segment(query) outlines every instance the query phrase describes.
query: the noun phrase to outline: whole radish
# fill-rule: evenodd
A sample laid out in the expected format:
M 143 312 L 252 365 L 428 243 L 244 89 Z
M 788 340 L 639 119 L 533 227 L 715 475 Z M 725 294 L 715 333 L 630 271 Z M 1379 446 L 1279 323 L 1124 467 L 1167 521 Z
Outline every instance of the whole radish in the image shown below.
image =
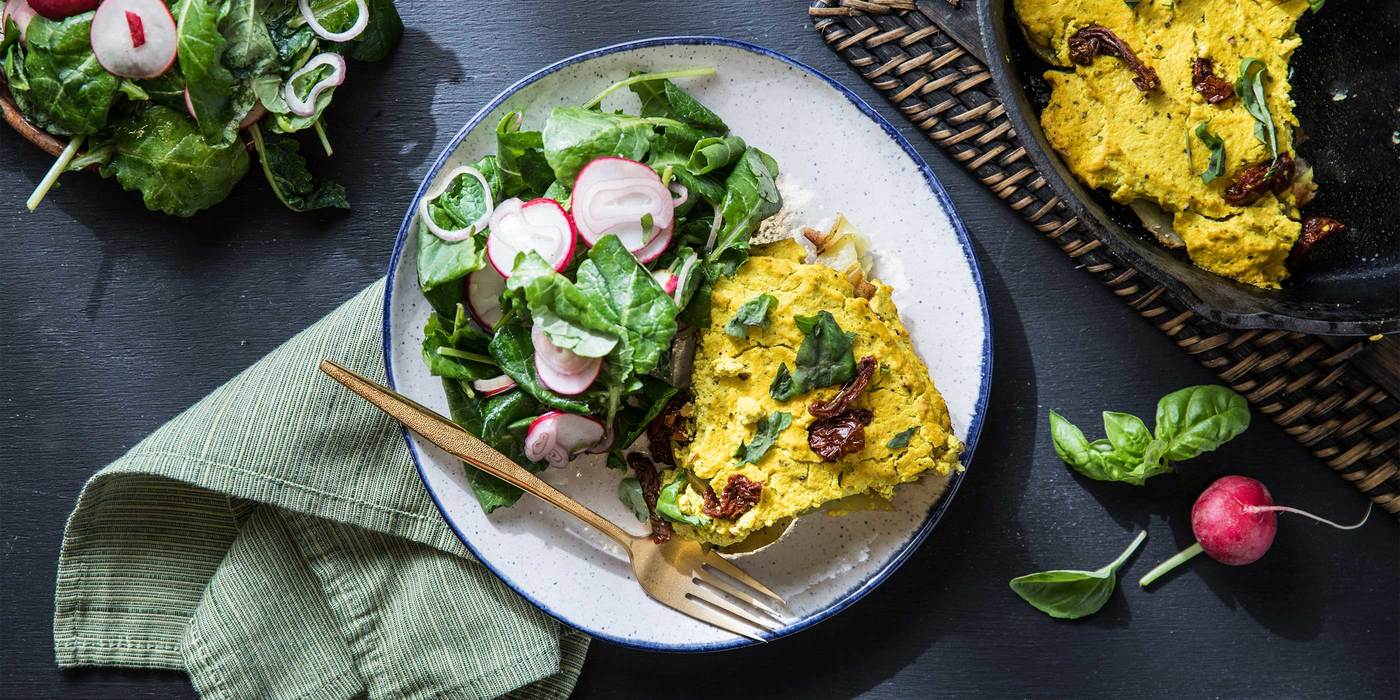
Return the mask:
M 30 0 L 30 6 L 39 14 L 51 20 L 60 20 L 70 16 L 96 9 L 101 0 Z
M 1192 507 L 1191 522 L 1197 542 L 1151 570 L 1139 582 L 1144 588 L 1166 573 L 1202 552 L 1221 563 L 1234 566 L 1250 564 L 1261 558 L 1272 545 L 1277 531 L 1277 512 L 1287 512 L 1305 516 L 1339 529 L 1349 530 L 1361 527 L 1369 517 L 1370 509 L 1359 523 L 1344 526 L 1297 509 L 1275 505 L 1268 489 L 1260 481 L 1242 476 L 1232 475 L 1219 478 L 1203 491 Z

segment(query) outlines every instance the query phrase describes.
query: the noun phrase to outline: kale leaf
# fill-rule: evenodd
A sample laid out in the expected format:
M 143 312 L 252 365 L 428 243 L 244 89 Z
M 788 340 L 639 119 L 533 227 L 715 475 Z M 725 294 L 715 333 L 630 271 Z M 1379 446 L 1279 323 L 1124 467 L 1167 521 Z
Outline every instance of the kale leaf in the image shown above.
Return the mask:
M 289 209 L 299 212 L 325 208 L 349 209 L 349 205 L 344 187 L 330 180 L 314 178 L 309 171 L 305 160 L 300 154 L 297 142 L 290 137 L 274 135 L 263 136 L 256 123 L 251 130 L 264 174 L 275 195 Z
M 89 36 L 93 13 L 87 12 L 55 22 L 36 15 L 29 24 L 24 45 L 12 45 L 6 54 L 5 69 L 8 86 L 17 106 L 35 126 L 57 135 L 89 135 L 97 133 L 107 124 L 108 113 L 119 91 L 119 80 L 100 65 L 90 49 Z
M 158 105 L 130 115 L 113 125 L 111 136 L 95 143 L 94 147 L 112 146 L 114 153 L 113 160 L 100 170 L 104 176 L 114 176 L 126 190 L 140 190 L 147 208 L 186 218 L 224 200 L 249 167 L 249 157 L 241 143 L 213 146 L 206 142 L 186 115 Z
M 542 135 L 544 154 L 557 180 L 567 186 L 572 187 L 577 174 L 589 161 L 601 156 L 617 156 L 640 161 L 644 158 L 654 137 L 653 126 L 648 122 L 635 117 L 604 113 L 580 107 L 564 106 L 555 108 L 546 122 Z

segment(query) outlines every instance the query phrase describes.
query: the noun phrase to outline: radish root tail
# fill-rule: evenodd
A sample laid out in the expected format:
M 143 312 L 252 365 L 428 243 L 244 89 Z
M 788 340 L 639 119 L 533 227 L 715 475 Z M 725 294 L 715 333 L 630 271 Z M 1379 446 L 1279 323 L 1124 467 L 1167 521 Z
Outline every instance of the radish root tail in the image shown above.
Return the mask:
M 1352 530 L 1363 526 L 1368 520 L 1373 509 L 1374 503 L 1368 503 L 1368 508 L 1366 513 L 1360 521 L 1351 525 L 1343 525 L 1302 510 L 1290 507 L 1274 505 L 1270 506 L 1247 505 L 1243 507 L 1244 512 L 1252 514 L 1269 511 L 1290 513 L 1300 515 L 1341 530 Z

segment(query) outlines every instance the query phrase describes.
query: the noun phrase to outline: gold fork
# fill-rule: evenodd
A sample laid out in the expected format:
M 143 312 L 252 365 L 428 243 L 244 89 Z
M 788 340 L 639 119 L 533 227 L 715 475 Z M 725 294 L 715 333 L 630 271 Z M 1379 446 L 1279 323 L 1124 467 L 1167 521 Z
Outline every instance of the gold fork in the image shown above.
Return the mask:
M 422 438 L 471 465 L 504 480 L 574 516 L 613 539 L 627 551 L 636 580 L 652 598 L 692 618 L 757 641 L 767 641 L 755 631 L 776 631 L 784 621 L 782 614 L 759 595 L 785 606 L 784 599 L 716 552 L 688 539 L 674 538 L 659 546 L 648 537 L 633 535 L 559 491 L 445 417 L 330 360 L 322 360 L 319 369 L 377 407 Z M 733 584 L 717 573 L 733 579 Z

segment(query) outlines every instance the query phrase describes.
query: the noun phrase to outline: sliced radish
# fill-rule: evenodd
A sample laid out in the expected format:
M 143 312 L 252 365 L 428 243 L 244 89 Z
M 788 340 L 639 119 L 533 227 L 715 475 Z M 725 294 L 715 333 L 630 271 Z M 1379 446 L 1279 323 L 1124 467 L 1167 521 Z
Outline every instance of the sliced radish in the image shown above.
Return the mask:
M 320 37 L 329 41 L 340 43 L 349 41 L 359 36 L 365 29 L 369 21 L 369 12 L 365 0 L 355 0 L 357 15 L 356 21 L 347 30 L 340 32 L 331 32 L 319 23 L 310 6 L 309 0 L 299 0 L 298 5 L 301 14 L 309 27 Z
M 500 305 L 500 297 L 505 288 L 505 280 L 491 265 L 468 275 L 466 279 L 466 300 L 468 309 L 476 321 L 487 330 L 492 330 L 504 315 Z
M 581 235 L 590 246 L 606 235 L 616 235 L 629 251 L 636 253 L 648 246 L 648 238 L 654 238 L 673 223 L 675 203 L 672 192 L 664 185 L 654 170 L 642 163 L 619 157 L 601 157 L 590 161 L 579 173 L 572 193 L 571 210 Z M 642 232 L 643 220 L 650 216 L 653 231 Z
M 563 395 L 570 396 L 579 394 L 588 389 L 600 372 L 603 358 L 590 358 L 581 356 L 567 349 L 559 347 L 549 340 L 540 324 L 536 323 L 532 330 L 532 341 L 535 351 L 535 368 L 541 382 L 549 389 Z
M 284 86 L 284 97 L 290 111 L 297 116 L 308 117 L 315 115 L 317 99 L 321 93 L 343 83 L 346 75 L 347 65 L 344 57 L 330 52 L 324 52 L 313 57 L 305 65 L 290 76 Z M 312 85 L 304 99 L 298 95 L 294 87 L 296 81 L 301 77 L 324 66 L 332 66 L 332 72 Z
M 116 76 L 135 79 L 152 79 L 166 72 L 176 60 L 178 35 L 175 21 L 165 3 L 160 0 L 104 0 L 93 16 L 90 31 L 90 41 L 94 56 L 104 69 Z
M 13 19 L 18 29 L 20 42 L 26 41 L 27 29 L 30 22 L 37 13 L 26 0 L 8 0 L 0 14 L 0 33 L 11 18 Z
M 502 375 L 494 378 L 475 380 L 472 381 L 472 387 L 486 397 L 491 397 L 514 388 L 518 385 L 507 375 Z
M 493 206 L 492 191 L 489 183 L 480 171 L 470 166 L 459 166 L 438 181 L 437 185 L 428 191 L 419 202 L 419 219 L 427 229 L 440 239 L 450 242 L 460 241 L 470 237 L 485 228 L 490 219 Z M 457 179 L 464 175 L 477 179 L 485 194 L 486 209 L 480 217 L 463 229 L 451 230 L 442 228 L 432 218 L 429 205 L 446 191 Z
M 595 443 L 584 451 L 590 454 L 605 454 L 611 449 L 616 438 L 615 431 L 610 427 L 606 428 L 603 436 Z
M 575 230 L 571 218 L 558 202 L 552 199 L 540 198 L 523 203 L 516 197 L 499 203 L 489 221 L 490 233 L 487 240 L 487 257 L 498 273 L 509 278 L 518 253 L 535 251 L 557 271 L 564 271 L 573 256 L 576 243 Z
M 527 431 L 525 442 L 525 456 L 532 461 L 546 461 L 551 467 L 562 467 L 577 453 L 598 442 L 604 436 L 605 430 L 603 423 L 595 418 L 555 410 L 544 414 L 531 423 Z
M 92 10 L 98 7 L 100 0 L 32 0 L 29 4 L 37 14 L 52 20 L 61 20 L 68 17 Z
M 678 287 L 678 276 L 668 270 L 658 270 L 653 272 L 653 277 L 668 295 L 673 295 Z
M 641 263 L 646 264 L 652 262 L 658 258 L 665 252 L 673 238 L 673 227 L 669 226 L 659 232 L 641 249 L 633 253 Z

